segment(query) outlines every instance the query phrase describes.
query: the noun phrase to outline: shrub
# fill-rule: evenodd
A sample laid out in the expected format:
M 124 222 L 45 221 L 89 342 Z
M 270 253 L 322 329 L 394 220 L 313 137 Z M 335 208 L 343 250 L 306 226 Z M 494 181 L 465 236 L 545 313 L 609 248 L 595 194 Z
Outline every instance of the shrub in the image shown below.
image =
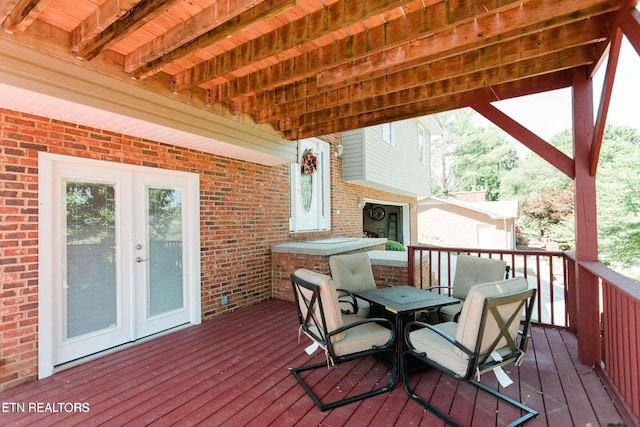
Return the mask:
M 386 243 L 386 250 L 389 251 L 405 251 L 405 247 L 400 243 L 396 241 L 390 240 L 389 239 Z

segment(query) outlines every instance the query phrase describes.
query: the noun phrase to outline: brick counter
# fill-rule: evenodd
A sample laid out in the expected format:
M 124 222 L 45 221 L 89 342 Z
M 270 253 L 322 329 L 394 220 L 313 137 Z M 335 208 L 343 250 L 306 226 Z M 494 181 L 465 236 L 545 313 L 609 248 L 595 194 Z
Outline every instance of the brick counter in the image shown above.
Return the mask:
M 341 255 L 374 250 L 384 252 L 387 239 L 349 238 L 332 238 L 313 241 L 280 244 L 272 246 L 272 297 L 293 302 L 293 295 L 291 285 L 290 275 L 299 268 L 303 268 L 323 274 L 329 274 L 329 257 L 333 255 Z

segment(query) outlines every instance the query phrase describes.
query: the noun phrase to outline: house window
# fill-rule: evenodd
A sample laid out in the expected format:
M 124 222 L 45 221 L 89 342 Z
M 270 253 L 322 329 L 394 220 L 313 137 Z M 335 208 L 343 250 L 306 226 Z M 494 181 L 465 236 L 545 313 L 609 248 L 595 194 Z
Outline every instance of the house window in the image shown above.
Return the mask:
M 330 230 L 330 147 L 328 143 L 319 139 L 313 138 L 299 141 L 298 146 L 298 162 L 290 165 L 290 232 L 302 232 L 326 230 Z
M 389 144 L 392 145 L 394 144 L 393 125 L 392 123 L 386 123 L 382 125 L 382 139 Z
M 418 160 L 422 165 L 426 164 L 426 130 L 422 125 L 418 124 L 418 139 L 417 143 L 418 151 Z

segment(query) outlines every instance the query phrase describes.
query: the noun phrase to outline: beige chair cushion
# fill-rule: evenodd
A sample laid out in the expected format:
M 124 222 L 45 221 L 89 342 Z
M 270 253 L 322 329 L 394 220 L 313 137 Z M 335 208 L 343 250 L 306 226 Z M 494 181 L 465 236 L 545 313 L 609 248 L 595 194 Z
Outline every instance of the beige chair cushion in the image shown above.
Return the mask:
M 304 269 L 298 269 L 295 273 L 296 276 L 306 281 L 314 284 L 320 287 L 319 293 L 324 311 L 327 331 L 330 332 L 344 325 L 341 312 L 338 306 L 338 301 L 336 292 L 330 276 Z M 337 342 L 345 338 L 345 333 L 333 335 L 332 342 Z M 316 304 L 315 314 L 317 319 L 320 319 L 320 309 L 318 304 Z M 303 288 L 302 290 L 305 295 L 308 300 L 311 296 L 311 292 Z M 302 313 L 306 315 L 306 308 L 302 302 L 300 302 Z
M 392 331 L 374 322 L 371 322 L 357 326 L 342 333 L 335 335 L 332 339 L 333 351 L 336 356 L 340 356 L 370 349 L 374 346 L 382 346 L 389 340 Z M 304 269 L 300 269 L 295 272 L 295 276 L 321 287 L 319 292 L 324 311 L 327 331 L 331 332 L 339 327 L 366 319 L 363 317 L 355 314 L 342 316 L 337 303 L 337 296 L 330 276 Z M 307 298 L 311 297 L 311 293 L 303 288 Z M 321 319 L 318 305 L 316 311 L 316 317 Z M 303 314 L 306 313 L 306 307 L 302 306 Z
M 508 294 L 525 290 L 529 287 L 526 279 L 519 277 L 495 282 L 476 285 L 471 288 L 465 301 L 458 322 L 455 339 L 469 349 L 474 350 L 478 337 L 479 327 L 483 311 L 485 298 L 504 294 Z M 480 354 L 485 354 L 488 350 L 488 348 L 500 332 L 496 322 L 490 315 L 485 327 Z M 507 313 L 513 312 L 517 303 L 513 303 L 498 308 L 498 311 L 508 317 Z M 520 322 L 513 322 L 509 328 L 509 332 L 514 340 L 519 328 Z M 496 349 L 500 349 L 508 344 L 503 337 L 496 347 Z M 466 358 L 468 357 L 457 348 L 457 352 L 460 357 Z
M 376 284 L 373 275 L 370 258 L 366 252 L 344 255 L 334 255 L 329 258 L 329 263 L 332 277 L 337 288 L 344 289 L 353 292 L 363 291 L 376 288 Z
M 369 350 L 374 346 L 383 346 L 391 337 L 392 331 L 372 321 L 347 330 L 345 338 L 338 342 L 333 343 L 333 350 L 336 356 L 340 356 L 362 351 Z M 366 318 L 355 314 L 342 316 L 345 325 L 353 323 Z
M 332 278 L 337 289 L 343 289 L 352 292 L 362 291 L 376 288 L 376 284 L 373 275 L 370 258 L 366 252 L 344 255 L 334 255 L 329 258 L 329 262 Z M 358 298 L 358 314 L 365 317 L 369 315 L 370 305 L 368 302 Z M 352 310 L 351 306 L 345 303 L 341 303 L 340 307 L 346 310 Z
M 454 345 L 440 336 L 435 332 L 427 328 L 423 328 L 410 332 L 409 337 L 412 344 L 418 352 L 424 352 L 428 358 L 456 373 L 456 374 L 463 377 L 466 373 L 469 361 L 459 356 Z M 458 324 L 454 322 L 446 322 L 431 326 L 451 337 L 455 337 Z
M 456 315 L 461 312 L 463 300 L 458 303 L 446 306 L 441 307 L 439 310 L 439 316 L 441 320 L 446 322 L 450 321 L 453 322 Z
M 467 255 L 458 255 L 456 262 L 456 269 L 452 293 L 453 297 L 463 300 L 465 299 L 470 288 L 475 285 L 482 283 L 493 282 L 501 280 L 505 277 L 506 262 L 498 259 L 484 258 Z
M 458 323 L 447 322 L 431 326 L 443 332 L 473 351 L 476 343 L 485 297 L 521 291 L 528 288 L 525 278 L 515 278 L 497 282 L 482 284 L 472 287 L 467 298 L 464 303 L 461 315 Z M 467 355 L 435 332 L 427 328 L 423 328 L 410 332 L 409 339 L 417 351 L 426 353 L 427 358 L 432 360 L 461 376 L 466 376 L 469 361 Z M 485 341 L 489 346 L 499 331 L 494 320 L 487 323 L 485 330 Z M 517 334 L 519 322 L 514 322 L 509 329 L 513 338 Z M 503 356 L 508 352 L 501 349 L 506 343 L 500 342 L 497 347 Z M 487 335 L 493 334 L 493 339 L 487 339 Z M 500 312 L 505 311 L 499 308 Z

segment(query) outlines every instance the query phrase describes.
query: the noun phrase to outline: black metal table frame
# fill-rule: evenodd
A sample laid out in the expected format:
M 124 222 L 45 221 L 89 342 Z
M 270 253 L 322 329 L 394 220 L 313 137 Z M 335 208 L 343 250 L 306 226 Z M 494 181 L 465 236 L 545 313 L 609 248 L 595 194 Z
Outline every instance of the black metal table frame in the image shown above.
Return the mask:
M 435 310 L 443 306 L 455 304 L 459 302 L 459 300 L 447 296 L 416 288 L 407 285 L 375 289 L 354 293 L 357 297 L 367 301 L 371 304 L 372 309 L 378 308 L 393 314 L 394 322 L 396 329 L 396 355 L 398 366 L 398 375 L 402 376 L 402 369 L 400 369 L 404 347 L 403 329 L 410 317 L 414 316 L 416 312 Z M 400 377 L 400 382 L 404 379 Z

